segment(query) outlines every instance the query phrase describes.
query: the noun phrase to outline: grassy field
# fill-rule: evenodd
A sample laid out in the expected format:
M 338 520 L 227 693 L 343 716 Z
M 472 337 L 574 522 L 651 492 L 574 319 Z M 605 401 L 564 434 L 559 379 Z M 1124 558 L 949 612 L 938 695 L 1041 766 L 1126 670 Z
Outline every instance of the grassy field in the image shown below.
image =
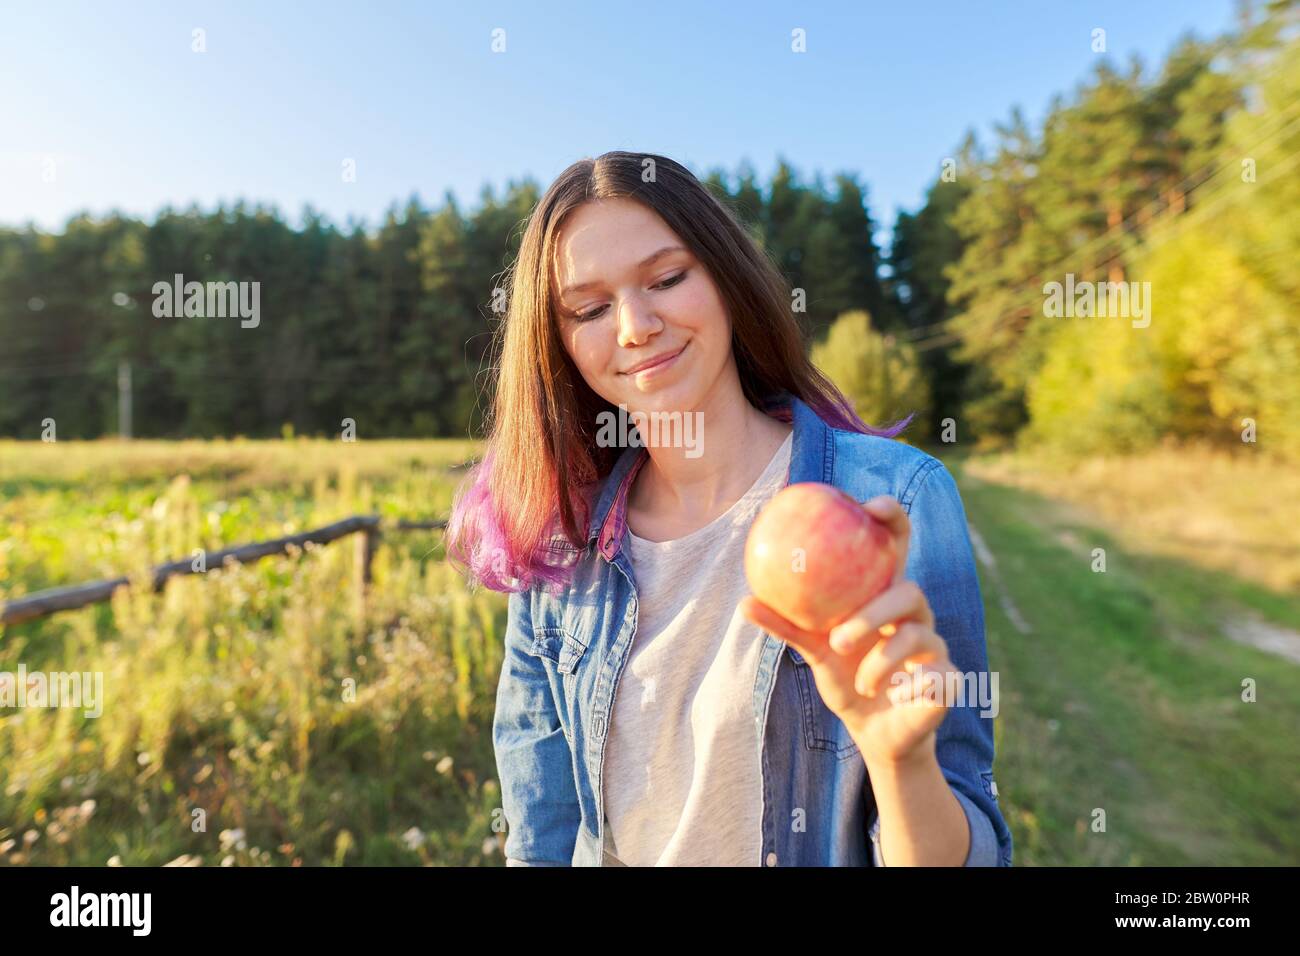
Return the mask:
M 367 601 L 357 593 L 350 542 L 171 582 L 162 595 L 123 590 L 108 604 L 0 630 L 0 669 L 102 671 L 106 704 L 97 719 L 70 709 L 0 710 L 0 863 L 271 865 L 374 864 L 498 865 L 502 862 L 490 727 L 506 602 L 500 594 L 469 592 L 444 560 L 438 531 L 385 536 Z M 945 458 L 957 476 L 980 546 L 990 660 L 1000 675 L 997 773 L 1000 802 L 1015 833 L 1017 865 L 1300 863 L 1300 697 L 1296 662 L 1283 655 L 1300 623 L 1300 490 L 1285 469 L 1185 452 L 1160 451 L 1144 458 L 1067 465 L 1022 455 Z M 300 531 L 360 512 L 414 519 L 443 518 L 473 444 L 465 442 L 333 442 L 300 439 L 281 442 L 0 443 L 0 597 L 143 569 L 162 560 Z M 1095 571 L 1094 548 L 1105 548 L 1105 572 Z M 1247 678 L 1255 684 L 1257 701 L 1241 700 Z
M 1015 835 L 1017 865 L 1297 865 L 1300 853 L 1300 662 L 1247 643 L 1252 633 L 1271 632 L 1284 648 L 1300 649 L 1300 595 L 1295 588 L 1300 550 L 1300 492 L 1287 469 L 1205 453 L 1160 451 L 1141 457 L 1070 464 L 1017 454 L 948 461 L 959 478 L 968 516 L 995 563 L 981 566 L 990 658 L 1004 691 L 997 731 L 999 798 Z M 1256 701 L 1243 701 L 1243 681 L 1254 682 Z M 1105 832 L 1093 830 L 1098 808 L 1105 812 Z
M 394 864 L 482 864 L 502 861 L 493 815 L 498 803 L 489 730 L 506 604 L 492 592 L 469 593 L 443 558 L 439 531 L 386 535 L 375 559 L 369 600 L 358 601 L 351 539 L 305 553 L 172 581 L 161 597 L 137 589 L 117 591 L 114 602 L 13 627 L 0 634 L 0 670 L 103 672 L 103 716 L 91 719 L 77 709 L 0 710 L 0 862 L 245 865 Z M 300 440 L 286 442 L 0 444 L 0 593 L 16 593 L 146 569 L 152 562 L 301 531 L 359 512 L 415 519 L 443 518 L 459 473 L 452 468 L 473 451 L 467 442 L 355 443 Z

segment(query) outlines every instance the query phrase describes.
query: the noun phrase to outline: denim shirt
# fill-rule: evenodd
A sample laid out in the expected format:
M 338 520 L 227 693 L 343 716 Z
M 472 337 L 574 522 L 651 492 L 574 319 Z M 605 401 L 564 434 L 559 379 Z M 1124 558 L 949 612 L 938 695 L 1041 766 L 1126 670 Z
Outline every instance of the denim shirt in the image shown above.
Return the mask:
M 578 552 L 561 533 L 547 545 L 574 566 L 572 584 L 560 594 L 538 586 L 509 595 L 507 634 L 492 731 L 507 832 L 505 851 L 508 866 L 601 866 L 604 838 L 602 771 L 614 696 L 637 629 L 637 596 L 634 573 L 625 545 L 627 491 L 649 451 L 631 445 L 596 489 L 585 551 Z M 864 759 L 843 723 L 822 701 L 809 666 L 794 648 L 766 631 L 752 700 L 762 771 L 761 856 L 755 866 L 886 866 L 880 851 L 880 822 Z M 910 542 L 904 576 L 922 587 L 956 670 L 988 680 L 983 607 L 963 506 L 952 475 L 938 459 L 898 441 L 830 427 L 802 400 L 783 391 L 764 406 L 765 412 L 794 425 L 789 483 L 815 481 L 837 486 L 861 502 L 883 493 L 896 497 L 911 518 Z M 967 817 L 971 839 L 965 866 L 1011 866 L 1013 839 L 999 808 L 993 776 L 994 721 L 975 694 L 950 707 L 936 734 L 936 760 Z

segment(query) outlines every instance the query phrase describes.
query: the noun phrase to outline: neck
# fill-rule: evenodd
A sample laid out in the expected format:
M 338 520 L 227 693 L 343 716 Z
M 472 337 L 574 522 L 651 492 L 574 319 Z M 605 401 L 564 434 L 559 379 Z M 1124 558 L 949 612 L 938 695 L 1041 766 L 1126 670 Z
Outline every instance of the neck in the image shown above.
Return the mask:
M 648 447 L 649 459 L 641 468 L 629 493 L 629 508 L 646 513 L 679 515 L 683 520 L 708 519 L 729 507 L 753 485 L 793 427 L 777 420 L 751 405 L 744 397 L 738 378 L 724 376 L 699 407 L 683 414 L 702 412 L 702 454 L 690 458 L 685 447 Z

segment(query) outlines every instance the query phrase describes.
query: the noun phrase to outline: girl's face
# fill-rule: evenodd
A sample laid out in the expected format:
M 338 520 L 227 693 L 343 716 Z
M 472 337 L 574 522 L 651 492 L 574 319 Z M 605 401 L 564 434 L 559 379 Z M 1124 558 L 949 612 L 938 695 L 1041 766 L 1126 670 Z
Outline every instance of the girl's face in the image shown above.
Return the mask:
M 588 385 L 611 404 L 625 406 L 628 411 L 690 411 L 700 408 L 729 365 L 735 375 L 731 347 L 731 322 L 711 275 L 655 212 L 635 201 L 618 199 L 588 202 L 573 210 L 557 238 L 553 285 L 556 290 L 558 329 L 565 348 Z M 634 371 L 640 364 L 666 357 L 668 361 L 651 369 Z

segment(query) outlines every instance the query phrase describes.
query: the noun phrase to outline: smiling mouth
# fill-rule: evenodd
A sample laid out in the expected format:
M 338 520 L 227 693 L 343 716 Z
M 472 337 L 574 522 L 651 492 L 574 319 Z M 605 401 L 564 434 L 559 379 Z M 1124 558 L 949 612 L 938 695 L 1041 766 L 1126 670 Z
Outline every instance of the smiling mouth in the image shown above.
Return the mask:
M 634 376 L 642 373 L 655 371 L 674 361 L 678 357 L 680 356 L 686 347 L 684 344 L 680 349 L 659 359 L 653 364 L 637 368 L 637 369 L 623 373 L 624 375 Z

